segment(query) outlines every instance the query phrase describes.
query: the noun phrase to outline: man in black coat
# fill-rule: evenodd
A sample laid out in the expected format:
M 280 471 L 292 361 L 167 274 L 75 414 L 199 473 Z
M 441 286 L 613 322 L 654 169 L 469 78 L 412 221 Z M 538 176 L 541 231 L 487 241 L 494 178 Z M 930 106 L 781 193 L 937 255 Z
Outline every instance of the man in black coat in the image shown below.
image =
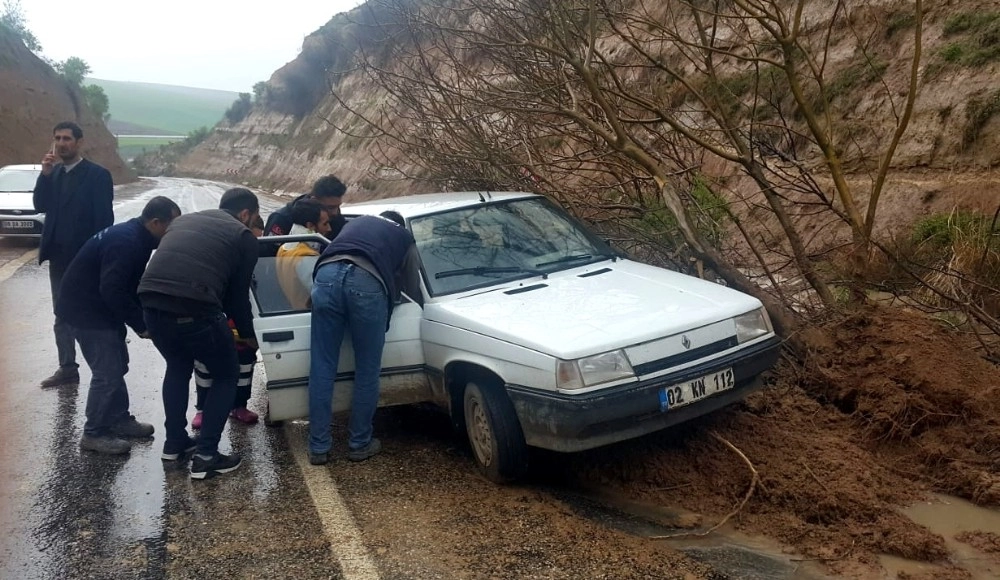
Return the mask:
M 173 222 L 149 263 L 139 285 L 139 294 L 147 327 L 154 344 L 166 361 L 166 371 L 163 383 L 166 439 L 161 457 L 165 460 L 178 460 L 197 449 L 191 467 L 191 479 L 205 479 L 237 469 L 241 463 L 240 456 L 219 453 L 218 444 L 235 399 L 240 367 L 234 336 L 226 320 L 231 318 L 243 346 L 257 350 L 250 299 L 250 287 L 258 256 L 258 241 L 249 228 L 259 215 L 259 204 L 255 194 L 244 188 L 233 188 L 223 193 L 218 210 L 205 210 L 184 215 Z M 203 364 L 213 380 L 202 409 L 202 423 L 197 443 L 186 432 L 190 382 L 196 359 Z
M 176 203 L 164 196 L 156 196 L 147 203 L 141 216 L 103 230 L 87 241 L 67 268 L 63 280 L 67 291 L 60 293 L 56 307 L 57 317 L 71 326 L 82 353 L 92 373 L 86 408 L 86 420 L 80 444 L 81 449 L 107 454 L 122 454 L 130 452 L 130 443 L 125 439 L 150 437 L 154 430 L 151 424 L 138 422 L 129 412 L 129 397 L 125 380 L 128 369 L 129 357 L 126 342 L 126 324 L 141 337 L 148 338 L 142 310 L 137 293 L 138 285 L 150 256 L 171 223 L 181 212 Z
M 81 128 L 73 122 L 60 122 L 53 130 L 53 147 L 42 159 L 42 170 L 34 188 L 33 203 L 36 210 L 46 214 L 39 251 L 39 263 L 49 261 L 49 276 L 54 308 L 59 299 L 63 276 L 70 263 L 87 240 L 96 233 L 113 224 L 113 180 L 107 169 L 80 156 L 83 134 Z M 54 327 L 59 367 L 55 373 L 42 381 L 41 387 L 53 387 L 80 382 L 72 328 L 56 315 Z

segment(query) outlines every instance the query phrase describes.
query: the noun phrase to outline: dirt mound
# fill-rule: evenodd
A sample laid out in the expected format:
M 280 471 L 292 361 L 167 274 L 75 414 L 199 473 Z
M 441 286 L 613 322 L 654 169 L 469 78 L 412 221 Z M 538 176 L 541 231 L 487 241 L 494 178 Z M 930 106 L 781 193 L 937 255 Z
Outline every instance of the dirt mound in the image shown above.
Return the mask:
M 812 397 L 831 403 L 855 421 L 860 439 L 896 471 L 918 475 L 940 491 L 956 494 L 982 504 L 1000 505 L 1000 369 L 978 356 L 974 342 L 921 315 L 898 310 L 870 309 L 825 328 L 832 341 L 827 347 L 810 354 L 801 384 Z
M 751 462 L 761 478 L 751 498 L 729 522 L 739 529 L 780 539 L 807 559 L 823 562 L 836 575 L 867 578 L 879 572 L 878 553 L 943 564 L 950 554 L 942 538 L 908 519 L 896 508 L 912 503 L 932 489 L 954 493 L 980 502 L 995 503 L 998 497 L 997 444 L 1000 439 L 993 396 L 1000 385 L 1000 373 L 959 337 L 916 314 L 876 309 L 857 314 L 809 334 L 816 347 L 803 364 L 781 363 L 770 379 L 772 384 L 740 405 L 640 441 L 566 457 L 560 468 L 574 485 L 617 492 L 642 501 L 684 508 L 704 515 L 705 528 L 729 513 L 743 500 L 753 476 L 744 460 L 711 434 L 731 442 Z
M 981 551 L 992 555 L 995 557 L 1000 557 L 1000 535 L 991 532 L 977 531 L 971 532 L 964 532 L 957 535 L 955 539 L 968 544 Z

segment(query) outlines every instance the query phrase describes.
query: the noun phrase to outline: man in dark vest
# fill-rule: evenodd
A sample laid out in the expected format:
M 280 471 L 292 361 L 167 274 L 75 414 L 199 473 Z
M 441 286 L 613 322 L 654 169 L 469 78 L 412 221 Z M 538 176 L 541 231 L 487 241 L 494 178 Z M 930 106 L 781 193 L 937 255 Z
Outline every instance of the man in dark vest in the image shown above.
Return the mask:
M 46 214 L 39 250 L 39 263 L 49 261 L 49 276 L 54 309 L 60 295 L 62 279 L 67 267 L 87 240 L 96 233 L 111 225 L 114 220 L 112 207 L 113 183 L 110 173 L 101 166 L 81 157 L 80 151 L 83 135 L 81 128 L 73 122 L 61 122 L 53 128 L 53 148 L 42 158 L 42 169 L 33 193 L 33 203 L 36 210 Z M 59 367 L 55 373 L 42 381 L 41 387 L 53 387 L 80 382 L 72 328 L 56 314 L 54 327 Z
M 218 453 L 218 445 L 235 398 L 240 369 L 236 346 L 227 319 L 232 319 L 239 336 L 249 348 L 257 349 L 250 303 L 250 286 L 258 255 L 258 242 L 249 228 L 260 214 L 258 200 L 252 192 L 243 188 L 233 188 L 223 193 L 218 210 L 207 210 L 184 215 L 174 220 L 149 263 L 138 288 L 148 331 L 155 345 L 167 362 L 163 386 L 166 438 L 162 455 L 163 460 L 178 460 L 195 450 L 190 472 L 193 479 L 205 479 L 237 469 L 241 462 L 239 456 Z M 186 431 L 190 383 L 195 359 L 202 362 L 214 380 L 204 401 L 202 423 L 197 443 Z
M 381 451 L 381 442 L 373 436 L 372 422 L 379 398 L 381 359 L 390 317 L 400 290 L 422 305 L 419 281 L 419 260 L 413 236 L 405 227 L 403 218 L 396 212 L 388 211 L 379 216 L 360 216 L 349 221 L 323 252 L 317 262 L 311 294 L 312 303 L 310 369 L 308 386 L 310 430 L 309 441 L 310 461 L 314 466 L 327 463 L 332 445 L 331 431 L 333 390 L 343 336 L 349 331 L 355 356 L 355 378 L 348 429 L 348 460 L 364 461 Z
M 143 338 L 148 338 L 142 310 L 137 294 L 137 287 L 151 254 L 173 219 L 181 214 L 179 207 L 169 198 L 158 196 L 147 202 L 140 217 L 106 228 L 91 238 L 78 253 L 67 269 L 63 279 L 67 291 L 60 293 L 56 308 L 57 316 L 72 327 L 82 353 L 91 370 L 92 378 L 87 398 L 86 419 L 80 445 L 82 449 L 107 454 L 124 454 L 130 451 L 131 446 L 127 439 L 151 437 L 154 431 L 152 424 L 138 422 L 129 412 L 129 396 L 124 376 L 128 373 L 129 357 L 126 341 L 126 325 Z

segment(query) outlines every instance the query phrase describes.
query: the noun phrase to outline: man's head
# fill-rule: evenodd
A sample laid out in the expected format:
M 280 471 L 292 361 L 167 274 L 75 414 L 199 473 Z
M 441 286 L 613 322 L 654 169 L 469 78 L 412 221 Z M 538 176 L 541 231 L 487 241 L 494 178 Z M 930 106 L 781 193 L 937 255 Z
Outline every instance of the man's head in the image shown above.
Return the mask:
M 257 217 L 253 222 L 250 228 L 255 237 L 259 238 L 263 236 L 265 224 L 259 213 Z
M 141 215 L 141 219 L 146 229 L 158 240 L 162 238 L 170 224 L 174 219 L 181 215 L 181 211 L 178 205 L 172 200 L 164 196 L 156 196 L 149 201 L 145 206 Z
M 328 212 L 332 216 L 339 215 L 343 196 L 346 191 L 346 187 L 335 175 L 327 175 L 317 180 L 312 187 L 309 197 L 318 201 Z
M 226 211 L 235 217 L 246 226 L 250 228 L 259 216 L 259 202 L 255 194 L 246 188 L 232 188 L 224 192 L 220 200 L 219 209 Z
M 393 210 L 386 210 L 379 214 L 381 218 L 382 217 L 388 219 L 393 222 L 402 227 L 405 227 L 405 220 L 401 214 Z
M 304 227 L 313 232 L 326 236 L 330 235 L 329 213 L 325 207 L 317 200 L 309 198 L 303 198 L 294 203 L 291 211 L 291 215 L 293 223 Z
M 79 150 L 83 136 L 82 130 L 76 123 L 65 121 L 57 124 L 53 130 L 53 149 L 55 154 L 66 164 L 74 162 L 79 158 Z

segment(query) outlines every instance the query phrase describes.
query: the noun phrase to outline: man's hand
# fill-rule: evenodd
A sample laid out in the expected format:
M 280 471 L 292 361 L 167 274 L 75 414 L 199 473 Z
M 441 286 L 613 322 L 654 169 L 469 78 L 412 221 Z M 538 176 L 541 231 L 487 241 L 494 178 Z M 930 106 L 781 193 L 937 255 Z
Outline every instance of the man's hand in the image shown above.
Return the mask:
M 46 176 L 51 174 L 55 165 L 57 161 L 57 157 L 51 149 L 45 155 L 41 161 L 42 169 L 42 174 Z

